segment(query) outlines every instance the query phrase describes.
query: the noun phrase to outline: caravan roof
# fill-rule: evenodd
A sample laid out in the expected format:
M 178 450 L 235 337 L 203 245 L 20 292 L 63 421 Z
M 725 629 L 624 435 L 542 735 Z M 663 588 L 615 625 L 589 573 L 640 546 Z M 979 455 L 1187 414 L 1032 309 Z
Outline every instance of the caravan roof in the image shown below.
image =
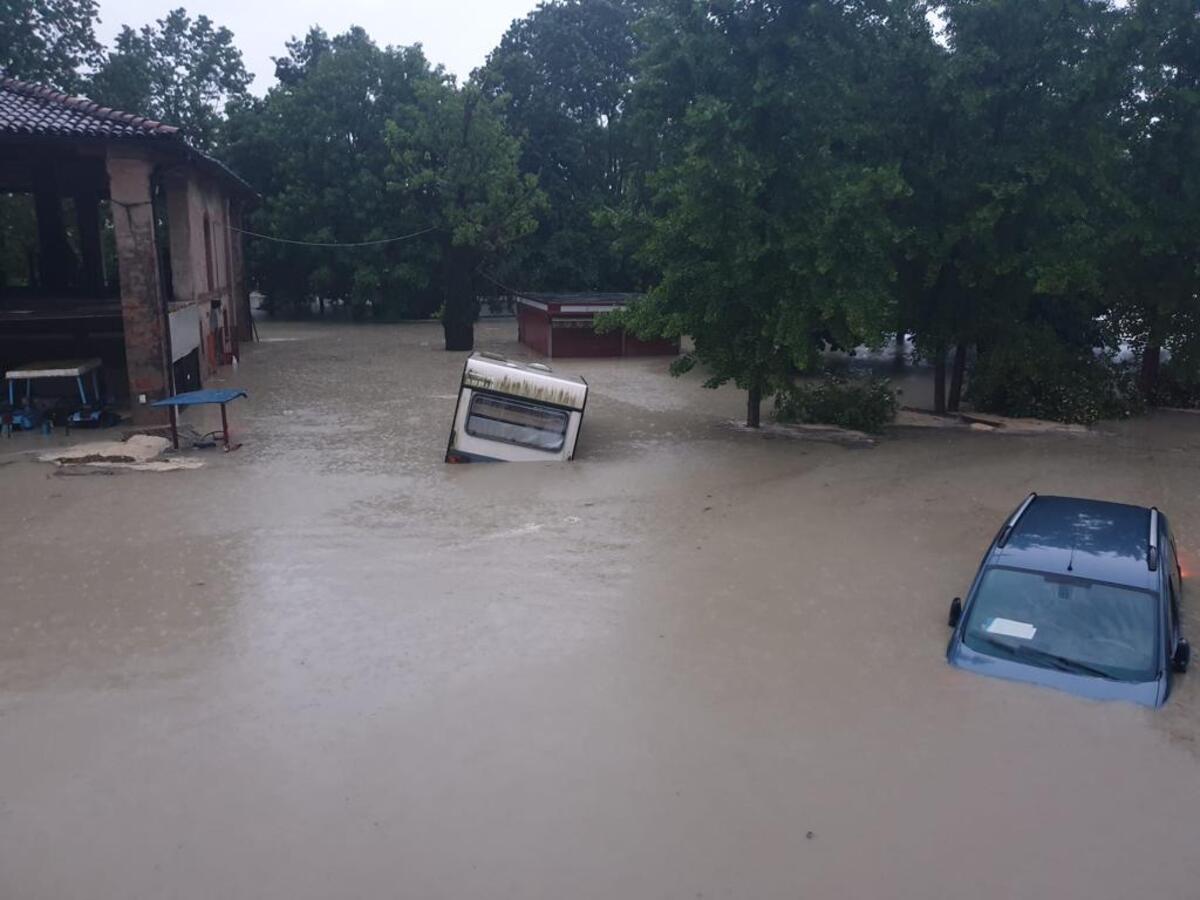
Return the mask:
M 584 410 L 588 387 L 586 381 L 580 377 L 556 374 L 548 366 L 517 362 L 493 353 L 477 352 L 468 357 L 463 376 L 464 386 L 528 399 L 576 410 Z

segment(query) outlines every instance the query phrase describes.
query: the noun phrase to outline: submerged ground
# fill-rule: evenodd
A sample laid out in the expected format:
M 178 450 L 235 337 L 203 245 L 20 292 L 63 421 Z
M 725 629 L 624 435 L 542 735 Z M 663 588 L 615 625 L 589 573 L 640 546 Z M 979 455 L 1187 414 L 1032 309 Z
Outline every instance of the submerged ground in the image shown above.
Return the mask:
M 868 451 L 743 432 L 728 423 L 743 413 L 742 395 L 666 377 L 664 360 L 561 362 L 593 385 L 576 463 L 448 466 L 441 463 L 463 356 L 441 352 L 437 326 L 270 325 L 228 379 L 252 394 L 232 411 L 244 448 L 228 457 L 211 450 L 201 471 L 64 477 L 18 453 L 48 439 L 26 434 L 0 445 L 0 898 L 130 898 L 1076 898 L 1194 898 L 1200 888 L 1200 670 L 1184 678 L 1164 710 L 1101 704 L 952 670 L 943 661 L 948 600 L 963 592 L 1000 521 L 1030 489 L 1160 505 L 1172 518 L 1184 564 L 1200 565 L 1200 418 L 1176 413 L 1106 427 L 1098 438 L 902 430 Z M 479 346 L 517 354 L 511 322 L 483 326 Z M 1200 591 L 1185 592 L 1185 629 L 1200 639 Z

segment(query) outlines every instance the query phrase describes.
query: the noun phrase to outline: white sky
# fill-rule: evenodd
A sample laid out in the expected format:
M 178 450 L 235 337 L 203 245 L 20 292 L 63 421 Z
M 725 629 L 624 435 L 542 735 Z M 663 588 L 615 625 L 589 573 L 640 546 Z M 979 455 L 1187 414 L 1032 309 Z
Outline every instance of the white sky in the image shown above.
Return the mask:
M 162 17 L 171 9 L 182 6 L 194 17 L 204 13 L 219 26 L 224 25 L 233 32 L 248 70 L 257 77 L 251 91 L 262 95 L 274 82 L 272 56 L 284 55 L 284 42 L 292 36 L 302 36 L 311 25 L 319 25 L 332 35 L 360 24 L 380 46 L 421 43 L 431 63 L 441 63 L 463 81 L 495 46 L 512 21 L 532 11 L 538 0 L 332 0 L 156 0 L 99 0 L 100 20 L 97 36 L 106 46 L 125 23 L 136 28 Z

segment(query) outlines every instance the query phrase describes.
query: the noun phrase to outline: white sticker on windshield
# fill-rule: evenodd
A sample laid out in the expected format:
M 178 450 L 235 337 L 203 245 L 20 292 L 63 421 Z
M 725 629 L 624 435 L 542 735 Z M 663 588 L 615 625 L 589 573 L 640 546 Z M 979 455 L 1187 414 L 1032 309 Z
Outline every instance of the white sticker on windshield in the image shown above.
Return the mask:
M 1030 624 L 1004 618 L 995 617 L 984 627 L 988 633 L 1017 638 L 1024 640 L 1031 640 L 1036 634 L 1036 627 Z

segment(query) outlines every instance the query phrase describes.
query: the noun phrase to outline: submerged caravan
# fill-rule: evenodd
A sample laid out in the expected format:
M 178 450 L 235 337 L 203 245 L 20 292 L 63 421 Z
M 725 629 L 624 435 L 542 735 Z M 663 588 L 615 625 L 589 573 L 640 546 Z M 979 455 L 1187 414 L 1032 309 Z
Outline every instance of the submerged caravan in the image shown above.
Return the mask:
M 449 463 L 481 461 L 540 461 L 573 459 L 587 399 L 588 385 L 583 378 L 557 374 L 547 366 L 537 363 L 523 364 L 492 353 L 476 352 L 465 363 L 445 459 Z

